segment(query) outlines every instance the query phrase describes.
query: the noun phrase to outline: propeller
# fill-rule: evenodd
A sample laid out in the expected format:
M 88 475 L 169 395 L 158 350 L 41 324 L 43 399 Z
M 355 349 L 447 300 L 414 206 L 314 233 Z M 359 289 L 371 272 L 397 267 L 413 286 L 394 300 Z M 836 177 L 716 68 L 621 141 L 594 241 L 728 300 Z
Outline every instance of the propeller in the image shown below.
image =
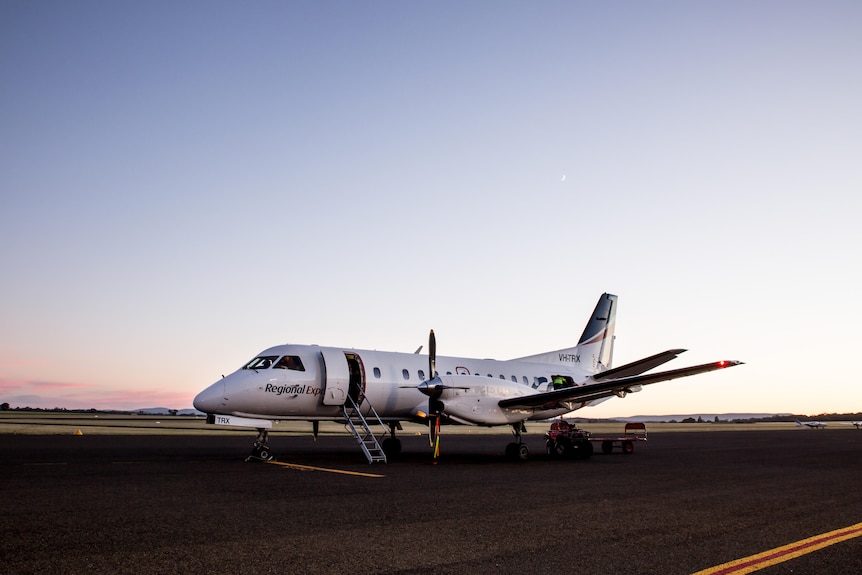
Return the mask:
M 436 337 L 433 329 L 431 329 L 429 335 L 429 341 L 428 345 L 429 355 L 429 378 L 423 391 L 429 395 L 429 440 L 433 450 L 433 458 L 435 462 L 439 456 L 439 435 L 441 419 L 442 406 L 438 399 L 442 394 L 443 388 L 439 383 L 432 388 L 427 384 L 439 377 L 436 371 Z
M 429 334 L 428 348 L 429 352 L 428 363 L 429 368 L 428 379 L 416 386 L 402 386 L 400 387 L 417 389 L 429 397 L 427 418 L 429 425 L 429 441 L 432 448 L 435 461 L 439 456 L 439 434 L 444 406 L 440 399 L 444 391 L 448 389 L 470 389 L 466 387 L 459 387 L 447 385 L 442 382 L 436 369 L 436 338 L 433 328 Z

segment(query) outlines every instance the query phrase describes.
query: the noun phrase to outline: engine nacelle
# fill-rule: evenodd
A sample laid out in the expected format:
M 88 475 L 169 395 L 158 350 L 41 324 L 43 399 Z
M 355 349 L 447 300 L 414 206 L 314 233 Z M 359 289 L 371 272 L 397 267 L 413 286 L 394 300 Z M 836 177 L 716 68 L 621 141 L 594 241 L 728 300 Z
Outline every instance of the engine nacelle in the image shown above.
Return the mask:
M 444 404 L 443 414 L 463 423 L 479 425 L 502 425 L 522 421 L 525 417 L 523 410 L 502 409 L 498 404 L 500 400 L 529 394 L 528 388 L 517 383 L 476 376 L 440 376 L 444 388 L 439 399 Z

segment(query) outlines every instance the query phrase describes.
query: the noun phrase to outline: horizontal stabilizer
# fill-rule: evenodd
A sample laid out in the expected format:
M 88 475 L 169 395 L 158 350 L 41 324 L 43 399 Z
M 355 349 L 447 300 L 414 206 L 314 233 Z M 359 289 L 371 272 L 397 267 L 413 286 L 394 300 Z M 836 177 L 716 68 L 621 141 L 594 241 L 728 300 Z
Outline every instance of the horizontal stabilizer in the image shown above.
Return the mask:
M 586 385 L 566 388 L 536 394 L 501 400 L 498 405 L 503 408 L 536 408 L 549 409 L 567 402 L 575 402 L 588 401 L 612 395 L 623 395 L 635 387 L 698 374 L 743 364 L 743 362 L 723 360 L 711 363 L 652 374 L 623 377 Z
M 686 351 L 685 349 L 673 349 L 611 369 L 596 374 L 592 377 L 596 381 L 639 375 L 647 371 L 678 357 L 678 355 Z

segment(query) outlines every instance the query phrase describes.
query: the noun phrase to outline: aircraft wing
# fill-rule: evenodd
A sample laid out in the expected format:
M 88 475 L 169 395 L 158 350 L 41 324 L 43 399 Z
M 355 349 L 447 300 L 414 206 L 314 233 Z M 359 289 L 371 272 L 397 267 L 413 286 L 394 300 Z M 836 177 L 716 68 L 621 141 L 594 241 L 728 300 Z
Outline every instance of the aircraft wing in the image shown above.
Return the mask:
M 641 374 L 647 371 L 678 357 L 678 355 L 685 352 L 685 349 L 672 349 L 621 366 L 604 371 L 593 376 L 593 380 L 598 381 L 606 380 L 611 378 L 616 379 Z
M 635 375 L 611 379 L 607 381 L 601 380 L 596 383 L 591 383 L 581 386 L 571 387 L 535 394 L 505 399 L 498 402 L 499 406 L 503 408 L 533 408 L 550 409 L 568 402 L 580 402 L 589 401 L 613 395 L 623 395 L 631 391 L 635 387 L 708 372 L 742 364 L 744 362 L 724 360 L 690 367 L 644 375 Z M 676 350 L 672 350 L 640 361 L 648 361 Z M 635 364 L 628 364 L 619 368 L 624 369 Z M 604 377 L 607 371 L 598 375 Z M 659 363 L 669 361 L 672 357 Z

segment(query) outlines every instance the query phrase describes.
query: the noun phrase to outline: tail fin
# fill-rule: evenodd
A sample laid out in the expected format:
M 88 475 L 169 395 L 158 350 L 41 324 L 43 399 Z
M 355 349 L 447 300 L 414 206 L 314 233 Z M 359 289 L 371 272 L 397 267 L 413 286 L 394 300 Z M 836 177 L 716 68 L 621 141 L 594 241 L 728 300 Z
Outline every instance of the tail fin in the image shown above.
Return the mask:
M 520 358 L 520 360 L 544 363 L 554 363 L 577 366 L 596 373 L 612 367 L 615 321 L 617 302 L 618 296 L 606 293 L 600 297 L 591 317 L 586 326 L 576 347 Z
M 612 363 L 617 296 L 606 293 L 600 297 L 592 316 L 585 328 L 577 347 L 583 355 L 591 356 L 592 370 L 597 372 L 612 367 Z

